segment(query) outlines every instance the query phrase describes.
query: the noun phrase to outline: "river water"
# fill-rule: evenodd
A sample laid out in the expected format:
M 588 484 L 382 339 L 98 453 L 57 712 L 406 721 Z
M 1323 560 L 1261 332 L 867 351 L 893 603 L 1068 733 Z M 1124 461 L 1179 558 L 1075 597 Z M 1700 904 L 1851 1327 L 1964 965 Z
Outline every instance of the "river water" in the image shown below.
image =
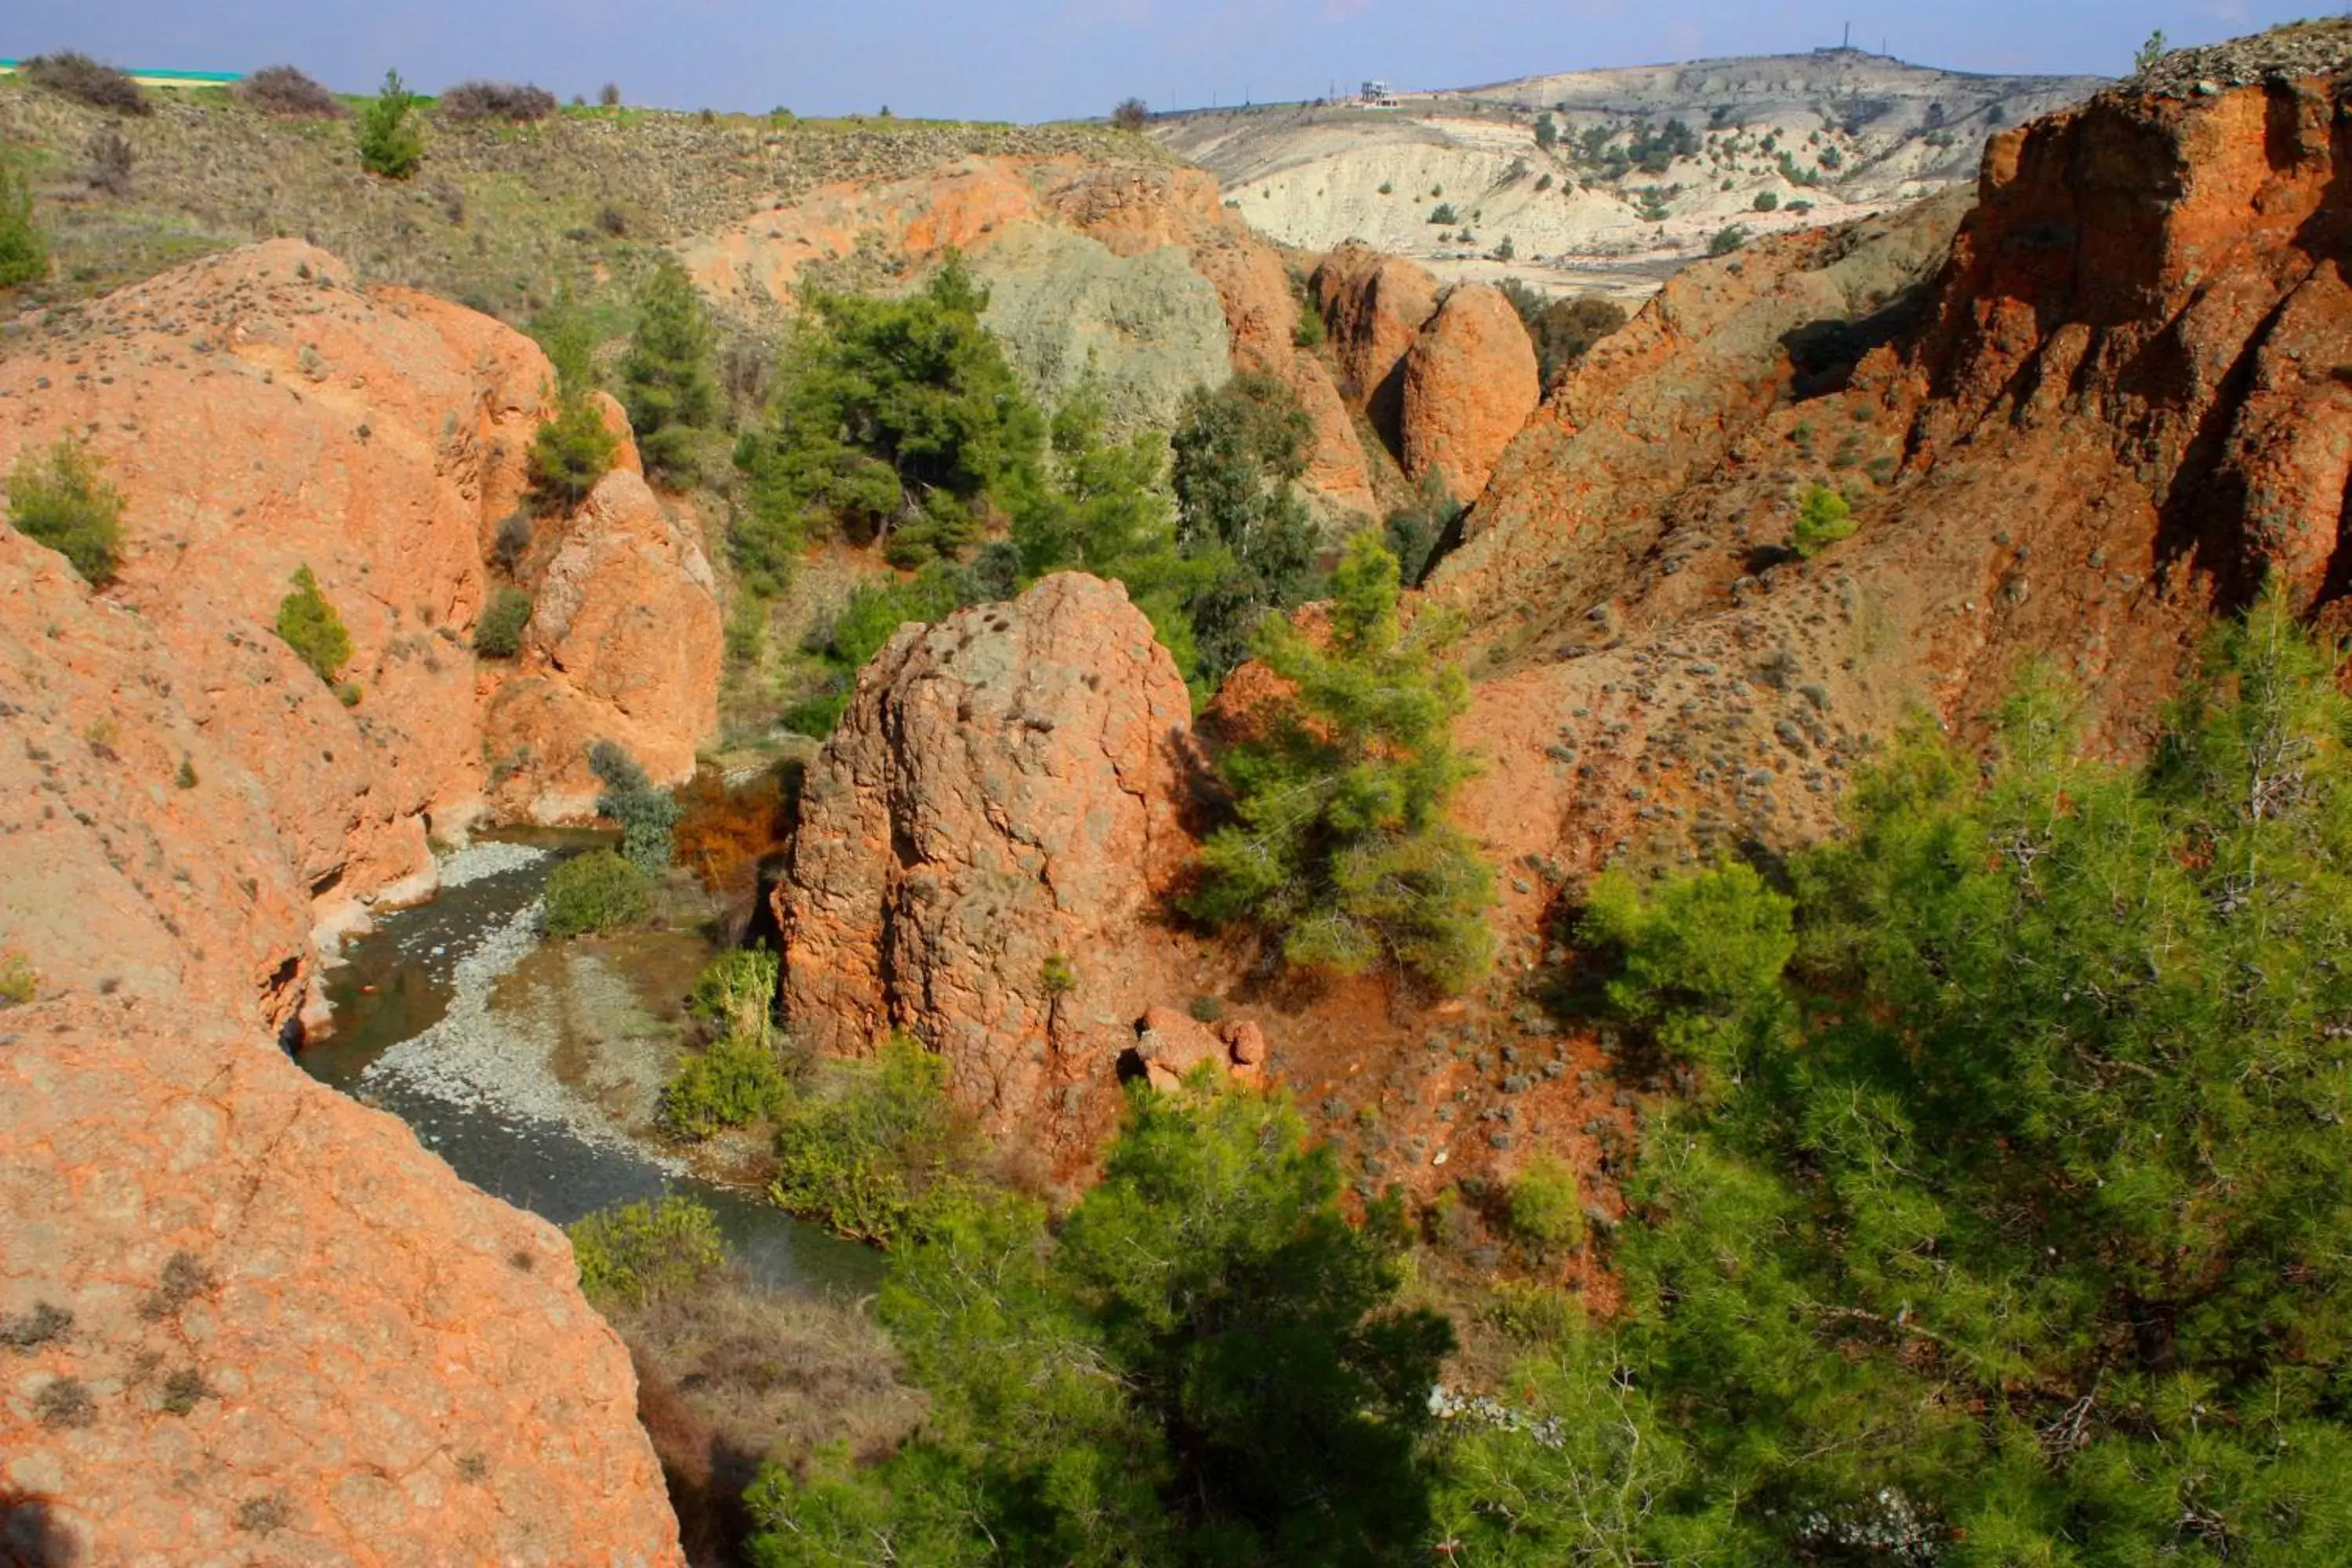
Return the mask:
M 498 982 L 540 945 L 532 914 L 549 872 L 565 856 L 601 840 L 577 833 L 518 833 L 503 838 L 530 856 L 486 839 L 447 864 L 457 875 L 430 903 L 380 917 L 372 931 L 347 943 L 325 986 L 335 1015 L 333 1033 L 303 1049 L 299 1061 L 316 1079 L 401 1117 L 458 1175 L 484 1191 L 561 1225 L 607 1205 L 676 1193 L 694 1196 L 715 1211 L 731 1250 L 760 1282 L 790 1289 L 870 1289 L 881 1272 L 877 1255 L 786 1215 L 754 1193 L 700 1180 L 662 1152 L 634 1142 L 557 1077 L 554 1043 L 538 1020 L 510 1005 Z

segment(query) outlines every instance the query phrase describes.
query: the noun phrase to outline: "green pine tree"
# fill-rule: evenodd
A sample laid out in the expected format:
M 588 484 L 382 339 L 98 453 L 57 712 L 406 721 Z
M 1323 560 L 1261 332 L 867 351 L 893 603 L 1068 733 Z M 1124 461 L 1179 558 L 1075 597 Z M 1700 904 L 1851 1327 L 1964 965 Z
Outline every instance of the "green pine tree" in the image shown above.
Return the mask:
M 1467 683 L 1459 668 L 1442 661 L 1455 628 L 1442 614 L 1425 610 L 1409 631 L 1400 620 L 1398 562 L 1369 531 L 1353 537 L 1333 577 L 1327 640 L 1319 643 L 1276 616 L 1262 623 L 1258 657 L 1295 691 L 1254 715 L 1261 733 L 1227 752 L 1219 769 L 1234 795 L 1236 821 L 1212 835 L 1200 857 L 1201 879 L 1185 907 L 1214 926 L 1244 921 L 1280 936 L 1290 963 L 1349 973 L 1380 967 L 1401 971 L 1443 991 L 1459 990 L 1481 976 L 1492 960 L 1493 938 L 1482 917 L 1492 898 L 1492 874 L 1469 840 L 1445 819 L 1445 806 L 1468 768 L 1451 745 L 1451 723 L 1467 706 Z
M 363 170 L 385 178 L 404 181 L 423 161 L 425 142 L 415 111 L 423 100 L 407 90 L 396 70 L 388 70 L 379 95 L 362 110 L 354 126 L 360 159 Z
M 560 510 L 578 507 L 611 468 L 618 452 L 619 437 L 608 427 L 595 395 L 593 330 L 567 289 L 532 324 L 533 333 L 547 353 L 556 379 L 551 393 L 552 411 L 534 436 L 530 456 L 533 483 L 544 505 Z
M 710 363 L 715 334 L 685 268 L 673 255 L 664 254 L 640 292 L 638 322 L 621 368 L 622 398 L 648 470 L 675 479 L 692 472 L 691 432 L 710 425 L 719 401 Z

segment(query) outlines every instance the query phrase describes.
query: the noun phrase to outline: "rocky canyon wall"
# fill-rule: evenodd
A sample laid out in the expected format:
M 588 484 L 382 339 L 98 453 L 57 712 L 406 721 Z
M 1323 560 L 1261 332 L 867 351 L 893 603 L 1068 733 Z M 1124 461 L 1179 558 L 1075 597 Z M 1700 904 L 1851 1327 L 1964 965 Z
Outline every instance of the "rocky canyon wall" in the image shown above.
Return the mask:
M 636 1419 L 626 1352 L 582 1300 L 562 1232 L 465 1186 L 401 1124 L 311 1081 L 273 1041 L 310 996 L 315 931 L 433 886 L 425 834 L 486 809 L 547 816 L 586 808 L 585 746 L 618 739 L 665 778 L 683 777 L 713 717 L 720 615 L 700 544 L 625 465 L 572 517 L 542 517 L 515 574 L 538 599 L 521 658 L 478 662 L 469 633 L 495 584 L 483 563 L 520 496 L 549 370 L 528 339 L 480 316 L 410 293 L 358 288 L 333 257 L 283 240 L 201 262 L 79 310 L 15 323 L 0 363 L 0 467 L 67 434 L 84 441 L 127 499 L 121 577 L 94 592 L 54 552 L 0 531 L 0 951 L 36 972 L 36 1001 L 0 1010 L 0 1524 L 62 1563 L 638 1563 L 680 1561 L 658 1468 Z M 275 636 L 277 603 L 307 564 L 352 633 L 349 706 Z

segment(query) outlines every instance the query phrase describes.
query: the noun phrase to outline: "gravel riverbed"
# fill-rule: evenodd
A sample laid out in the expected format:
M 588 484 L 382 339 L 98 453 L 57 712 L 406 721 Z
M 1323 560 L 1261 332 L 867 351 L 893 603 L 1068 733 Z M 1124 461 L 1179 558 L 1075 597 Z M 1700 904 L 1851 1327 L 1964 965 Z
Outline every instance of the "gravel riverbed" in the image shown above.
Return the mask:
M 387 1050 L 362 1073 L 362 1084 L 390 1081 L 420 1095 L 509 1117 L 555 1123 L 589 1143 L 629 1150 L 673 1174 L 683 1172 L 683 1163 L 629 1141 L 597 1104 L 561 1081 L 552 1060 L 552 1043 L 493 1011 L 490 1003 L 499 982 L 540 946 L 541 905 L 537 900 L 494 927 L 454 964 L 452 996 L 446 1016 L 431 1027 Z

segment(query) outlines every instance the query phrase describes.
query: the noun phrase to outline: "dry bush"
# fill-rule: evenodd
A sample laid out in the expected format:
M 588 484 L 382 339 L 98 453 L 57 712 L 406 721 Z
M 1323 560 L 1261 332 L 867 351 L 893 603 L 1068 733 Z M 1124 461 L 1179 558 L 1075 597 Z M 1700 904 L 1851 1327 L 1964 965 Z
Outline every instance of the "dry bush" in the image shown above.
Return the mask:
M 793 829 L 797 779 L 778 769 L 731 790 L 715 773 L 701 772 L 675 795 L 682 813 L 673 833 L 675 860 L 692 870 L 709 891 L 743 893 L 753 888 L 761 860 L 780 851 Z
M 110 125 L 94 132 L 87 146 L 88 168 L 84 175 L 89 188 L 120 197 L 129 195 L 135 155 L 131 144 L 121 131 Z
M 260 68 L 234 87 L 233 92 L 239 100 L 266 113 L 290 118 L 341 118 L 347 111 L 344 105 L 325 87 L 298 68 L 287 64 Z
M 555 113 L 560 104 L 553 94 L 534 85 L 473 80 L 447 89 L 438 98 L 436 116 L 453 122 L 499 121 L 515 123 L 535 122 Z
M 68 51 L 33 58 L 22 63 L 22 73 L 35 84 L 97 109 L 136 116 L 152 115 L 152 108 L 142 88 L 126 73 L 78 52 Z
M 664 1469 L 690 1563 L 734 1562 L 749 1527 L 740 1495 L 768 1458 L 795 1463 L 819 1444 L 845 1440 L 861 1458 L 887 1454 L 915 1430 L 928 1409 L 923 1394 L 902 1379 L 898 1352 L 859 1307 L 840 1299 L 800 1296 L 755 1287 L 738 1271 L 636 1308 L 607 1303 L 606 1313 L 629 1347 L 639 1382 L 638 1414 Z

